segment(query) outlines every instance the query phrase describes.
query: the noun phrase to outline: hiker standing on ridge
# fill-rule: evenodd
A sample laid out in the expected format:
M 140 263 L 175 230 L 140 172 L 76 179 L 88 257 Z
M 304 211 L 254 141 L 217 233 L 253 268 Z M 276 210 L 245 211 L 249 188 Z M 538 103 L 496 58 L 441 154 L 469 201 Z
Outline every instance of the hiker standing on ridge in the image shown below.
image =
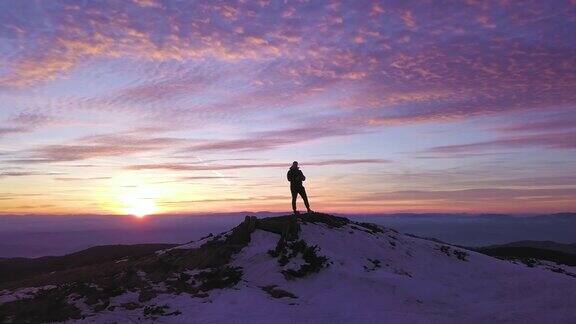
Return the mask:
M 302 183 L 306 178 L 301 170 L 299 169 L 297 161 L 294 161 L 287 174 L 287 178 L 290 183 L 290 187 L 292 198 L 292 208 L 295 214 L 299 214 L 296 207 L 296 202 L 297 196 L 299 193 L 302 198 L 307 209 L 308 213 L 312 213 L 305 189 Z

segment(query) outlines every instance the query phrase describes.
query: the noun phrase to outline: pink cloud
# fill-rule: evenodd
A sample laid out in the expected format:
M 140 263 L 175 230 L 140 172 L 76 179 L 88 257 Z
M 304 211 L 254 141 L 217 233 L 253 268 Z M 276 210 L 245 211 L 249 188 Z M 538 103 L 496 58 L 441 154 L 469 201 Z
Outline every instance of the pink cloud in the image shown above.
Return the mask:
M 31 128 L 27 127 L 23 127 L 21 126 L 19 127 L 0 127 L 0 136 L 12 134 L 25 133 L 31 131 Z
M 88 177 L 84 178 L 76 177 L 57 177 L 53 179 L 59 181 L 84 181 L 103 180 L 107 180 L 112 178 L 110 177 Z
M 157 151 L 161 151 L 180 146 L 187 141 L 179 138 L 139 136 L 128 133 L 116 134 L 89 136 L 81 138 L 69 144 L 55 145 L 47 145 L 28 150 L 22 152 L 24 156 L 12 161 L 22 163 L 44 163 L 85 160 L 94 158 L 118 156 L 126 156 L 146 152 Z
M 274 163 L 247 164 L 225 165 L 219 165 L 217 164 L 205 165 L 178 163 L 144 164 L 127 166 L 126 169 L 133 170 L 156 170 L 154 169 L 177 171 L 208 171 L 231 170 L 242 169 L 265 168 L 286 168 L 290 166 L 291 162 L 290 161 L 285 163 L 280 162 Z M 304 166 L 317 166 L 340 165 L 369 164 L 373 164 L 388 163 L 388 160 L 380 159 L 335 159 L 333 160 L 314 161 L 308 162 L 303 161 L 300 163 Z

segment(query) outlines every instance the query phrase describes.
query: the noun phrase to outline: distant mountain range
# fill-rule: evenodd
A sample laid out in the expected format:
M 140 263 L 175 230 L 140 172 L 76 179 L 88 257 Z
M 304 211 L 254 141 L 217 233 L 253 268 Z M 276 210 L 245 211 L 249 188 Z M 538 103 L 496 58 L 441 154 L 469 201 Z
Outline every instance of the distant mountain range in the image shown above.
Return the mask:
M 561 212 L 563 213 L 541 214 L 513 214 L 491 213 L 398 213 L 376 214 L 342 214 L 343 216 L 362 217 L 373 217 L 375 216 L 382 217 L 400 218 L 425 219 L 490 219 L 502 221 L 507 220 L 516 220 L 520 219 L 529 220 L 544 219 L 548 220 L 553 219 L 576 220 L 576 213 L 572 212 Z
M 511 248 L 521 247 L 519 248 L 532 248 L 544 250 L 549 250 L 571 254 L 576 255 L 576 243 L 570 244 L 559 243 L 552 241 L 534 241 L 527 240 L 523 241 L 518 241 L 505 244 L 497 245 L 490 245 L 481 248 L 486 249 Z
M 371 222 L 423 237 L 432 237 L 453 244 L 480 247 L 497 244 L 504 244 L 516 241 L 553 241 L 566 244 L 576 243 L 576 213 L 558 213 L 547 215 L 530 215 L 480 214 L 476 215 L 468 214 L 396 214 L 380 216 L 373 216 L 365 215 L 352 217 L 356 219 Z
M 29 215 L 11 216 L 0 216 L 0 257 L 37 257 L 51 255 L 64 255 L 99 245 L 155 243 L 159 242 L 178 244 L 202 237 L 207 234 L 221 232 L 241 221 L 245 216 L 270 217 L 280 213 L 266 212 L 255 213 L 247 212 L 240 213 L 221 213 L 202 215 L 156 215 L 138 220 L 131 216 L 90 215 L 74 216 L 33 216 Z M 351 219 L 366 222 L 370 222 L 422 237 L 432 237 L 451 244 L 479 247 L 525 240 L 542 241 L 552 241 L 569 244 L 576 242 L 576 213 L 561 213 L 557 214 L 529 216 L 494 214 L 415 214 L 404 213 L 400 214 L 363 215 L 365 214 L 342 215 Z
M 507 260 L 515 260 L 531 266 L 535 266 L 543 261 L 548 261 L 555 264 L 576 267 L 576 244 L 564 244 L 551 241 L 518 241 L 500 245 L 493 245 L 473 249 L 479 252 L 488 255 Z M 562 268 L 555 267 L 557 272 L 563 272 Z
M 17 280 L 21 280 L 43 274 L 99 264 L 128 257 L 136 257 L 147 254 L 157 250 L 173 247 L 173 244 L 140 244 L 136 245 L 113 245 L 92 247 L 78 252 L 62 256 L 50 256 L 35 258 L 0 258 L 0 285 L 3 283 Z

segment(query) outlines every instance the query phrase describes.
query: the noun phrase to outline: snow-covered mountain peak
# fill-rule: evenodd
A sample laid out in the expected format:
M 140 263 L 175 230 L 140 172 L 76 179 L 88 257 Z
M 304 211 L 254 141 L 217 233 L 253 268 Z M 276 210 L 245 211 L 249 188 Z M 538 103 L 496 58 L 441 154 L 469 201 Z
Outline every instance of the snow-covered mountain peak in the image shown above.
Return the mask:
M 551 321 L 557 323 L 576 322 L 576 279 L 571 277 L 504 261 L 461 248 L 399 233 L 394 230 L 318 213 L 257 219 L 250 217 L 230 231 L 144 256 L 84 269 L 76 269 L 63 274 L 49 274 L 19 287 L 46 286 L 18 300 L 4 303 L 0 309 L 8 312 L 4 321 L 30 319 L 21 309 L 60 298 L 56 306 L 65 311 L 48 319 L 93 322 L 125 322 L 130 321 L 189 322 L 315 322 L 460 323 L 510 322 L 523 323 Z M 18 294 L 19 288 L 4 291 L 4 299 Z

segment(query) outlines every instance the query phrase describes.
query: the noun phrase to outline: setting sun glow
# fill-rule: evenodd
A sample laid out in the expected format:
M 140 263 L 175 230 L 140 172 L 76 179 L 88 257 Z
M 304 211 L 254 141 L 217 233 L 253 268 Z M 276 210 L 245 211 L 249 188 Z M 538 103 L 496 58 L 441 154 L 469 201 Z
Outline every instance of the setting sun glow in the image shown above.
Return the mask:
M 128 197 L 125 199 L 123 199 L 124 208 L 124 212 L 134 216 L 140 218 L 156 213 L 158 209 L 154 200 L 153 199 L 141 198 Z
M 161 213 L 166 211 L 162 203 L 165 197 L 173 197 L 176 193 L 169 187 L 164 184 L 153 184 L 151 179 L 145 176 L 125 172 L 115 174 L 101 192 L 102 206 L 114 214 L 127 215 L 132 215 L 138 218 L 142 218 L 149 215 Z

